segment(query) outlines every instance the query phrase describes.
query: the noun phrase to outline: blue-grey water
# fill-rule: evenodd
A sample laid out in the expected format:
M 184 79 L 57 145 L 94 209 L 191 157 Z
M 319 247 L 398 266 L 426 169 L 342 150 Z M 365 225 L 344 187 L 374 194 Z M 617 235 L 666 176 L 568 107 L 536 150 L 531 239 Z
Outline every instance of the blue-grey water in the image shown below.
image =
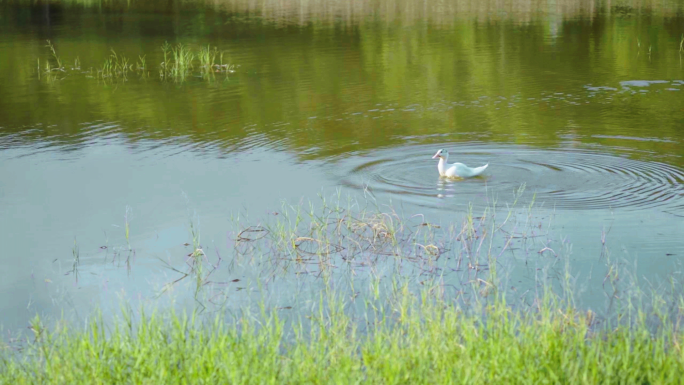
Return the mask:
M 684 255 L 684 73 L 681 46 L 684 22 L 682 5 L 672 1 L 650 6 L 628 1 L 617 5 L 604 1 L 497 1 L 427 4 L 406 0 L 362 3 L 294 2 L 133 2 L 11 2 L 0 6 L 0 280 L 0 324 L 10 330 L 22 329 L 35 314 L 81 319 L 94 309 L 117 310 L 121 299 L 146 304 L 177 302 L 195 307 L 190 278 L 165 290 L 189 268 L 188 255 L 192 250 L 191 225 L 199 231 L 206 263 L 217 268 L 203 305 L 237 308 L 263 300 L 286 307 L 322 284 L 316 274 L 274 273 L 265 263 L 236 258 L 236 237 L 241 229 L 284 221 L 285 212 L 300 205 L 305 211 L 336 200 L 357 202 L 351 208 L 397 212 L 410 221 L 460 225 L 468 212 L 481 217 L 496 200 L 501 223 L 523 185 L 510 231 L 536 231 L 532 246 L 494 245 L 510 285 L 528 285 L 542 266 L 568 266 L 588 307 L 606 303 L 605 274 L 616 260 L 649 289 L 679 276 Z M 439 147 L 450 150 L 450 160 L 474 166 L 490 163 L 484 176 L 466 180 L 440 180 L 432 156 Z M 191 67 L 180 76 L 173 73 L 173 51 L 179 43 L 195 54 Z M 400 270 L 394 260 L 378 267 L 384 278 L 400 271 L 417 283 L 423 267 Z M 211 67 L 204 67 L 198 56 L 202 47 L 215 51 Z M 265 256 L 270 246 L 245 252 Z M 172 47 L 164 58 L 165 41 Z

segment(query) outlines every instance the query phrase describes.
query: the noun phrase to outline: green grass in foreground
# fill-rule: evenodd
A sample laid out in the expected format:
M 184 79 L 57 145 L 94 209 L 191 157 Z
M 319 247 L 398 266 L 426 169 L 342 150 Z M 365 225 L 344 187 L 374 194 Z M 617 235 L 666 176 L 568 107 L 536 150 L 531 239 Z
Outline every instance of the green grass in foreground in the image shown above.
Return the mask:
M 498 266 L 508 257 L 504 252 L 514 237 L 523 240 L 518 247 L 533 251 L 534 259 L 548 257 L 552 267 L 563 260 L 547 246 L 551 236 L 537 238 L 532 230 L 543 227 L 529 204 L 519 216 L 514 206 L 524 189 L 520 187 L 510 208 L 497 217 L 495 202 L 478 218 L 469 210 L 461 225 L 443 226 L 428 223 L 423 216 L 407 221 L 394 211 L 377 213 L 349 200 L 346 210 L 339 200 L 305 213 L 299 206 L 281 210 L 274 225 L 244 227 L 236 234 L 231 265 L 253 271 L 263 265 L 270 280 L 291 278 L 298 271 L 315 273 L 321 283 L 310 287 L 321 294 L 306 292 L 285 308 L 268 308 L 262 301 L 259 314 L 249 314 L 259 302 L 226 311 L 242 313 L 239 318 L 177 315 L 170 310 L 139 316 L 125 309 L 119 321 L 106 322 L 98 316 L 81 330 L 60 322 L 48 329 L 38 317 L 29 325 L 34 337 L 21 344 L 11 341 L 0 354 L 0 384 L 196 383 L 288 383 L 472 384 L 545 383 L 615 383 L 624 384 L 681 383 L 684 373 L 681 320 L 684 313 L 684 301 L 679 282 L 672 279 L 669 286 L 646 296 L 628 276 L 621 276 L 606 247 L 601 254 L 608 269 L 604 281 L 611 301 L 604 316 L 575 308 L 568 266 L 564 280 L 555 285 L 539 271 L 531 288 L 521 295 L 507 290 Z M 163 291 L 187 277 L 194 277 L 194 300 L 201 304 L 203 291 L 217 265 L 211 265 L 200 241 L 199 225 L 190 224 L 193 251 L 182 259 L 188 269 L 184 272 L 170 265 L 181 276 Z M 130 252 L 128 207 L 125 216 L 125 248 Z M 80 249 L 74 244 L 74 273 L 80 260 Z M 226 292 L 226 301 L 240 303 L 242 297 Z M 401 268 L 386 267 L 395 261 Z
M 489 304 L 474 304 L 467 311 L 433 298 L 426 290 L 420 299 L 400 289 L 403 294 L 392 306 L 393 310 L 365 320 L 354 320 L 345 315 L 341 300 L 314 310 L 292 323 L 283 321 L 274 313 L 263 312 L 260 316 L 244 316 L 235 323 L 219 317 L 212 322 L 201 322 L 198 317 L 143 315 L 134 323 L 129 314 L 106 331 L 101 320 L 92 322 L 83 330 L 72 330 L 62 327 L 46 331 L 37 319 L 31 327 L 37 337 L 21 353 L 11 357 L 4 353 L 0 366 L 0 383 L 15 384 L 38 383 L 56 384 L 101 383 L 345 383 L 469 383 L 621 383 L 680 383 L 684 374 L 684 357 L 681 333 L 670 318 L 662 318 L 657 328 L 647 326 L 644 313 L 634 313 L 631 327 L 596 327 L 592 313 L 580 313 L 552 301 L 543 301 L 524 312 L 514 311 L 500 298 Z

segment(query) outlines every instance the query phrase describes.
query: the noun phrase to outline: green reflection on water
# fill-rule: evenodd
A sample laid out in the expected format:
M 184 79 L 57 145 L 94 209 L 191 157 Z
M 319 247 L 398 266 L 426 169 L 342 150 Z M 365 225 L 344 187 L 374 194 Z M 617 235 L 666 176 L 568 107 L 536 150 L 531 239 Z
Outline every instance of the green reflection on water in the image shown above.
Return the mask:
M 307 10 L 298 12 L 274 2 L 255 9 L 249 2 L 201 3 L 134 2 L 97 3 L 70 2 L 25 6 L 20 2 L 4 6 L 3 27 L 12 33 L 0 46 L 5 61 L 0 66 L 0 122 L 4 134 L 22 134 L 11 141 L 29 144 L 43 141 L 73 149 L 86 145 L 87 139 L 114 132 L 131 144 L 142 139 L 164 140 L 178 137 L 226 152 L 254 145 L 269 145 L 299 153 L 299 158 L 316 158 L 404 143 L 407 137 L 443 133 L 474 132 L 486 135 L 487 140 L 553 146 L 572 135 L 579 144 L 600 143 L 680 157 L 683 129 L 681 84 L 669 82 L 684 79 L 678 47 L 682 28 L 681 6 L 671 3 L 658 7 L 598 2 L 579 7 L 573 2 L 512 2 L 510 9 L 497 9 L 495 4 L 476 6 L 470 2 L 455 2 L 453 8 L 430 7 L 422 10 L 412 2 L 370 3 L 346 10 L 325 7 L 326 2 L 303 2 Z M 166 40 L 198 47 L 212 45 L 225 53 L 226 60 L 239 66 L 234 74 L 218 76 L 209 81 L 195 76 L 181 85 L 160 81 L 161 46 Z M 92 75 L 111 54 L 111 49 L 130 58 L 146 55 L 148 77 L 131 73 L 127 81 L 99 82 Z M 64 63 L 80 59 L 82 71 L 69 70 L 57 81 L 40 80 L 36 62 L 51 59 L 43 37 L 50 37 Z M 619 82 L 632 80 L 665 80 L 669 83 L 624 88 Z M 116 122 L 111 129 L 92 129 L 95 121 Z M 661 138 L 669 141 L 625 140 L 614 137 Z M 610 87 L 594 92 L 586 87 Z

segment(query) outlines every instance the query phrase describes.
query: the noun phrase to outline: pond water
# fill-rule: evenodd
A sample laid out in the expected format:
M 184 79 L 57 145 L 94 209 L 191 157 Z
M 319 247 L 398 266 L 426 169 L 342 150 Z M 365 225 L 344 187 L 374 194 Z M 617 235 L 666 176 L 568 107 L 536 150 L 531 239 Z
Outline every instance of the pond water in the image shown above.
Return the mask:
M 0 6 L 0 260 L 0 325 L 19 330 L 37 313 L 58 317 L 65 312 L 79 317 L 96 307 L 117 307 L 120 296 L 153 302 L 164 284 L 180 277 L 166 262 L 180 270 L 191 239 L 190 223 L 200 230 L 203 249 L 228 255 L 240 228 L 268 222 L 299 202 L 318 201 L 317 196 L 349 196 L 441 224 L 460 222 L 469 210 L 479 216 L 495 200 L 504 208 L 523 184 L 522 206 L 534 202 L 536 217 L 553 223 L 549 245 L 572 244 L 567 254 L 572 272 L 584 282 L 587 301 L 604 301 L 605 242 L 613 259 L 635 267 L 635 276 L 656 287 L 679 274 L 684 254 L 684 6 L 679 2 L 526 0 L 430 2 L 408 0 L 352 1 L 92 1 L 9 1 Z M 483 176 L 464 180 L 440 180 L 432 156 L 440 147 L 450 151 L 450 161 L 489 166 Z M 221 279 L 267 286 L 265 278 L 247 265 L 242 270 L 225 272 Z M 287 302 L 301 286 L 271 283 L 274 303 Z M 231 305 L 249 303 L 251 295 L 246 284 L 231 292 Z M 514 258 L 521 267 L 545 262 L 548 253 Z M 175 56 L 183 48 L 195 54 L 188 71 Z M 213 58 L 207 66 L 198 57 L 202 50 Z M 512 269 L 512 280 L 530 271 Z

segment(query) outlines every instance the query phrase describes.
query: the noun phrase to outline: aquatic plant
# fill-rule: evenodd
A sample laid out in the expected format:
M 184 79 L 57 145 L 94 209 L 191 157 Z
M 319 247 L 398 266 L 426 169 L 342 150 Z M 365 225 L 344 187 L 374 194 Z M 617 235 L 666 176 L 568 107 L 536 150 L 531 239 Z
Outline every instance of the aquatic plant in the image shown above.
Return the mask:
M 215 47 L 212 50 L 208 44 L 206 47 L 200 47 L 198 58 L 200 62 L 200 69 L 204 77 L 205 76 L 212 75 L 214 72 L 215 60 L 218 53 L 217 47 Z
M 212 76 L 216 73 L 222 73 L 227 74 L 235 72 L 235 65 L 229 64 L 224 64 L 224 51 L 219 52 L 217 46 L 212 49 L 209 45 L 205 47 L 200 47 L 198 57 L 200 61 L 200 66 L 201 72 L 204 77 Z M 218 56 L 220 62 L 216 63 L 216 58 Z
M 76 282 L 78 282 L 78 269 L 80 262 L 80 249 L 77 243 L 76 239 L 74 239 L 74 241 L 72 249 L 73 261 L 72 266 L 72 270 L 71 272 L 75 277 Z
M 50 40 L 46 40 L 47 44 L 46 46 L 50 51 L 52 60 L 54 61 L 54 65 L 50 63 L 50 59 L 45 60 L 45 68 L 41 71 L 40 58 L 37 59 L 37 73 L 40 80 L 41 76 L 41 72 L 48 83 L 51 83 L 62 78 L 57 77 L 66 72 L 61 59 L 60 59 L 54 46 Z
M 147 71 L 146 60 L 146 55 L 139 55 L 138 58 L 137 66 L 136 68 L 143 77 L 145 76 L 149 76 L 149 71 Z
M 50 50 L 55 61 L 56 65 L 57 66 L 51 67 L 49 67 L 55 70 L 59 70 L 64 71 L 64 67 L 58 55 L 54 46 L 49 39 L 48 41 L 47 39 L 47 46 Z
M 171 79 L 177 82 L 184 82 L 194 67 L 193 62 L 195 56 L 189 47 L 179 42 L 176 46 L 172 46 L 167 42 L 162 45 L 162 49 L 164 60 L 160 65 L 160 79 L 167 80 Z
M 160 64 L 160 68 L 159 72 L 161 80 L 165 79 L 170 72 L 169 68 L 171 67 L 170 58 L 171 47 L 169 43 L 165 41 L 161 48 L 163 56 L 163 60 Z
M 215 69 L 216 68 L 218 72 L 233 73 L 235 72 L 236 66 L 235 64 L 224 64 L 223 57 L 224 59 L 224 52 L 222 51 L 221 50 L 219 63 L 215 65 Z
M 247 225 L 239 215 L 233 219 L 238 230 L 232 238 L 230 270 L 243 263 L 249 270 L 264 269 L 256 274 L 260 283 L 301 274 L 321 283 L 319 289 L 289 303 L 251 303 L 238 307 L 213 307 L 212 317 L 206 317 L 200 291 L 211 286 L 210 275 L 218 270 L 222 258 L 212 265 L 203 247 L 198 216 L 190 221 L 191 252 L 184 259 L 185 271 L 170 263 L 166 266 L 181 277 L 165 286 L 165 290 L 188 277 L 194 277 L 194 298 L 199 305 L 191 315 L 168 310 L 153 312 L 143 309 L 136 315 L 124 304 L 120 320 L 106 321 L 101 315 L 91 318 L 84 329 L 75 329 L 60 321 L 52 328 L 37 316 L 29 324 L 33 339 L 8 341 L 0 358 L 0 383 L 83 383 L 201 382 L 374 383 L 494 383 L 527 382 L 590 383 L 648 383 L 677 381 L 684 367 L 679 319 L 684 315 L 684 298 L 673 280 L 671 297 L 654 291 L 649 302 L 610 255 L 605 242 L 609 229 L 601 231 L 609 313 L 579 308 L 575 303 L 564 241 L 552 249 L 548 224 L 542 224 L 534 212 L 534 198 L 526 206 L 517 206 L 525 186 L 513 193 L 512 203 L 501 213 L 494 198 L 481 215 L 474 215 L 472 205 L 461 220 L 451 223 L 431 223 L 421 214 L 405 216 L 391 206 L 377 206 L 371 195 L 367 202 L 338 196 L 330 200 L 321 196 L 319 204 L 283 204 L 280 211 L 270 213 L 276 220 Z M 511 286 L 502 273 L 507 255 L 513 255 L 515 249 L 548 261 L 548 268 L 534 269 L 534 281 L 524 293 Z M 129 207 L 125 219 L 125 239 L 129 246 Z M 555 265 L 565 263 L 565 271 L 559 274 Z M 551 281 L 551 271 L 560 281 Z
M 186 77 L 193 68 L 193 64 L 194 54 L 189 48 L 181 43 L 179 43 L 176 47 L 172 49 L 174 60 L 174 65 L 172 71 L 172 76 L 177 80 L 185 80 Z
M 414 291 L 433 279 L 442 282 L 444 296 L 455 295 L 463 305 L 495 295 L 516 297 L 515 305 L 534 302 L 538 288 L 549 284 L 545 275 L 550 270 L 565 271 L 552 280 L 562 299 L 573 303 L 577 286 L 568 266 L 571 245 L 551 230 L 553 215 L 537 213 L 534 196 L 526 206 L 517 206 L 525 189 L 521 185 L 503 211 L 492 196 L 489 205 L 476 215 L 471 206 L 461 219 L 446 224 L 430 222 L 423 214 L 405 216 L 390 206 L 383 211 L 371 200 L 342 199 L 338 196 L 330 200 L 323 197 L 315 204 L 283 205 L 270 220 L 253 224 L 245 223 L 238 217 L 233 219 L 235 230 L 230 232 L 228 255 L 223 257 L 217 248 L 207 248 L 200 241 L 199 218 L 190 222 L 191 241 L 184 244 L 191 247 L 178 262 L 159 259 L 173 275 L 158 294 L 164 294 L 188 279 L 195 280 L 190 292 L 201 308 L 214 303 L 205 295 L 230 297 L 230 283 L 234 274 L 255 274 L 273 285 L 284 285 L 302 275 L 314 276 L 325 281 L 349 281 L 351 286 L 344 289 L 338 285 L 336 290 L 354 297 L 366 292 L 355 287 L 357 281 L 380 282 L 382 276 L 410 282 L 410 289 Z M 630 295 L 631 284 L 610 254 L 606 243 L 607 233 L 605 228 L 601 235 L 602 248 L 600 258 L 606 265 L 605 282 L 607 308 L 605 316 Z M 520 258 L 535 265 L 541 273 L 529 282 L 519 282 L 509 285 L 512 269 Z M 216 254 L 216 260 L 210 261 L 208 251 Z M 229 261 L 229 266 L 219 269 L 223 261 Z M 369 290 L 377 293 L 377 286 Z
M 125 233 L 125 237 L 128 247 L 129 250 L 131 250 L 130 237 L 130 233 L 129 216 L 130 216 L 132 212 L 132 208 L 130 206 L 126 206 L 124 219 L 125 221 L 125 227 L 124 229 Z
M 235 383 L 475 383 L 677 383 L 681 378 L 684 356 L 681 352 L 681 331 L 675 318 L 663 318 L 655 328 L 650 328 L 643 313 L 628 312 L 619 325 L 602 325 L 593 311 L 580 311 L 546 292 L 530 305 L 515 310 L 501 294 L 487 302 L 476 302 L 461 306 L 443 297 L 439 284 L 429 284 L 418 293 L 413 293 L 403 284 L 382 295 L 388 302 L 361 298 L 366 314 L 361 319 L 350 317 L 345 309 L 352 305 L 330 289 L 320 292 L 318 300 L 306 306 L 290 321 L 285 320 L 293 308 L 264 308 L 257 314 L 246 311 L 233 317 L 220 315 L 203 319 L 196 313 L 157 312 L 141 309 L 136 315 L 124 305 L 119 320 L 109 325 L 100 314 L 91 318 L 84 329 L 59 324 L 51 329 L 37 316 L 29 325 L 34 337 L 20 345 L 8 346 L 0 361 L 0 382 L 16 384 L 41 383 Z
M 405 217 L 393 209 L 381 211 L 372 200 L 360 201 L 349 198 L 346 202 L 338 195 L 329 200 L 321 196 L 320 201 L 308 206 L 283 204 L 282 209 L 274 213 L 274 221 L 245 225 L 238 218 L 234 220 L 235 230 L 231 234 L 229 255 L 223 258 L 215 247 L 216 261 L 210 261 L 206 248 L 200 243 L 199 216 L 190 221 L 191 241 L 184 243 L 192 248 L 177 262 L 159 259 L 172 274 L 171 280 L 165 283 L 159 293 L 160 296 L 188 279 L 194 279 L 192 295 L 202 308 L 207 304 L 202 297 L 206 288 L 222 296 L 230 274 L 243 266 L 254 273 L 254 266 L 262 266 L 264 270 L 258 273 L 271 282 L 286 282 L 300 274 L 313 274 L 325 280 L 350 276 L 374 280 L 378 270 L 401 267 L 399 276 L 412 277 L 415 273 L 426 279 L 447 279 L 451 284 L 475 281 L 482 286 L 479 290 L 492 294 L 499 285 L 491 283 L 498 279 L 498 262 L 514 241 L 528 253 L 560 255 L 564 244 L 552 248 L 544 237 L 548 230 L 539 223 L 533 224 L 532 204 L 515 213 L 517 200 L 524 191 L 522 186 L 516 193 L 506 215 L 502 220 L 494 203 L 478 216 L 470 210 L 461 222 L 452 223 L 447 226 L 428 222 L 422 214 Z M 230 266 L 219 271 L 223 260 L 230 260 Z M 521 214 L 525 218 L 526 224 L 517 223 Z
M 224 63 L 224 56 L 225 52 L 221 51 L 219 54 L 219 62 L 212 65 L 212 68 L 214 72 L 219 73 L 230 74 L 235 72 L 236 70 L 236 66 L 237 65 Z
M 224 52 L 215 47 L 205 46 L 200 47 L 196 55 L 191 47 L 180 43 L 174 46 L 166 42 L 161 46 L 163 58 L 159 68 L 160 80 L 171 80 L 175 82 L 184 82 L 194 72 L 196 59 L 199 63 L 199 69 L 202 79 L 213 80 L 216 73 L 230 74 L 235 72 L 236 65 L 224 63 Z M 96 70 L 96 78 L 105 81 L 112 81 L 116 80 L 127 81 L 129 77 L 129 72 L 136 70 L 141 77 L 148 77 L 150 72 L 147 61 L 146 55 L 138 55 L 137 63 L 132 63 L 126 56 L 122 55 L 111 49 L 111 53 Z M 37 58 L 37 65 L 38 77 L 51 81 L 58 79 L 57 73 L 68 73 L 62 60 L 58 55 L 54 46 L 48 39 L 47 46 L 51 54 L 51 58 L 45 61 L 45 66 L 41 68 L 41 59 Z M 80 60 L 77 56 L 70 70 L 80 72 L 81 68 Z
M 120 80 L 127 81 L 128 72 L 133 69 L 133 65 L 129 63 L 129 59 L 122 55 L 117 54 L 114 49 L 111 49 L 111 53 L 104 63 L 98 71 L 98 77 L 103 80 L 122 79 Z

